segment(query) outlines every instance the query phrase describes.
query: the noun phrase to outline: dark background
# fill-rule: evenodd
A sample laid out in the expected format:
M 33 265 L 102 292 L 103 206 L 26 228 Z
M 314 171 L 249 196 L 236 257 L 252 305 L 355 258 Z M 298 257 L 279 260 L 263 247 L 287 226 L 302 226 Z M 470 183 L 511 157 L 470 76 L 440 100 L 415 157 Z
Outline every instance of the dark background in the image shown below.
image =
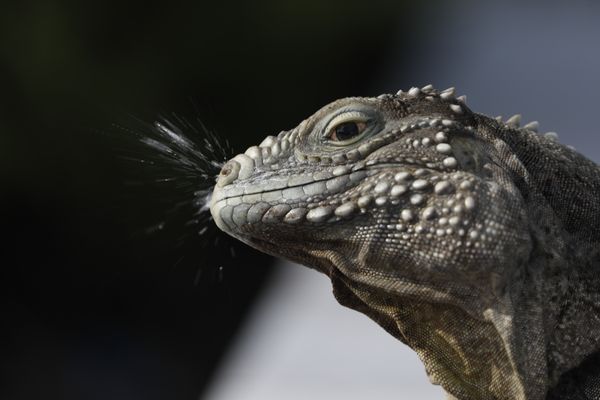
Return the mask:
M 188 194 L 172 186 L 152 183 L 155 170 L 123 161 L 118 155 L 139 150 L 139 144 L 111 125 L 133 115 L 150 122 L 160 113 L 176 112 L 188 118 L 200 118 L 209 128 L 228 138 L 236 152 L 260 141 L 263 137 L 292 127 L 327 102 L 347 95 L 375 95 L 369 92 L 391 50 L 415 55 L 428 30 L 416 27 L 428 18 L 415 2 L 353 1 L 158 2 L 56 1 L 3 2 L 0 11 L 1 106 L 0 111 L 0 226 L 3 230 L 0 315 L 2 321 L 0 399 L 196 399 L 201 394 L 250 305 L 269 274 L 271 259 L 223 237 L 213 230 L 200 238 L 183 225 L 185 214 L 168 221 L 166 230 L 147 235 L 146 229 L 164 218 L 170 202 Z
M 269 135 L 290 128 L 331 100 L 349 95 L 374 95 L 431 83 L 440 88 L 456 86 L 460 95 L 466 92 L 471 109 L 493 115 L 523 113 L 524 121 L 539 120 L 543 131 L 558 131 L 562 140 L 597 162 L 600 158 L 597 120 L 600 85 L 600 7 L 596 1 L 519 1 L 483 2 L 351 1 L 155 2 L 65 1 L 3 1 L 0 10 L 0 224 L 2 230 L 0 268 L 0 399 L 197 399 L 203 393 L 257 295 L 267 284 L 273 260 L 219 234 L 214 227 L 201 236 L 196 234 L 204 225 L 187 226 L 195 211 L 188 205 L 173 212 L 174 204 L 191 199 L 189 188 L 155 180 L 171 170 L 123 160 L 123 154 L 146 159 L 154 154 L 132 134 L 112 124 L 147 130 L 131 116 L 151 123 L 159 114 L 198 118 L 240 152 Z M 306 352 L 317 363 L 320 355 Z M 210 183 L 198 178 L 198 188 Z

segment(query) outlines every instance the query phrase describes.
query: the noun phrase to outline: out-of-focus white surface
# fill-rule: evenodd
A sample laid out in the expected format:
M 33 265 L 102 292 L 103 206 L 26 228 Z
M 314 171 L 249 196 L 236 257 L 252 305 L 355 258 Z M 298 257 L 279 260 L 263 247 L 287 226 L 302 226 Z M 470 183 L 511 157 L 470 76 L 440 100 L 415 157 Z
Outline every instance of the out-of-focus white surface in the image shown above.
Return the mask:
M 416 354 L 364 315 L 341 306 L 334 299 L 329 278 L 305 267 L 282 262 L 272 282 L 250 317 L 236 344 L 230 353 L 204 399 L 209 400 L 298 400 L 313 399 L 342 400 L 375 399 L 382 400 L 423 399 L 444 399 L 441 387 L 431 385 Z

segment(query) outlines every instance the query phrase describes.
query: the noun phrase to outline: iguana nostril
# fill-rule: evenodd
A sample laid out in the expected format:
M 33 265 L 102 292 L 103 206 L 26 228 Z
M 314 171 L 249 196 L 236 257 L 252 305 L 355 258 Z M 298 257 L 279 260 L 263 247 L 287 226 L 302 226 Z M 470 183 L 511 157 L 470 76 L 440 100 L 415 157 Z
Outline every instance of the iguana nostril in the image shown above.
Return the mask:
M 230 164 L 226 164 L 222 169 L 220 173 L 220 175 L 225 177 L 229 175 L 232 171 L 233 169 L 231 165 Z
M 228 185 L 238 179 L 243 180 L 249 178 L 253 173 L 255 166 L 254 160 L 245 154 L 239 154 L 226 163 L 222 168 L 217 182 L 217 186 L 222 187 Z
M 217 182 L 217 186 L 222 187 L 227 185 L 233 182 L 238 176 L 240 169 L 240 164 L 234 160 L 230 160 L 222 168 Z

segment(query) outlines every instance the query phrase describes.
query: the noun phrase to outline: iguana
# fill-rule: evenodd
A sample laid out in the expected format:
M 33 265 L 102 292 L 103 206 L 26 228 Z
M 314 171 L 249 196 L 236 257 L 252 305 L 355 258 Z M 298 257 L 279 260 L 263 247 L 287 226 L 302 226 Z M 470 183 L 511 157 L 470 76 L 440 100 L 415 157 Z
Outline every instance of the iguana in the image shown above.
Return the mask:
M 210 212 L 220 229 L 259 250 L 315 268 L 331 278 L 335 297 L 342 304 L 365 314 L 418 353 L 432 383 L 441 385 L 452 399 L 600 399 L 600 167 L 574 150 L 536 132 L 537 122 L 519 127 L 518 115 L 504 122 L 470 111 L 464 97 L 456 97 L 453 88 L 440 91 L 428 86 L 369 98 L 343 98 L 325 106 L 295 128 L 267 138 L 224 164 L 211 197 Z

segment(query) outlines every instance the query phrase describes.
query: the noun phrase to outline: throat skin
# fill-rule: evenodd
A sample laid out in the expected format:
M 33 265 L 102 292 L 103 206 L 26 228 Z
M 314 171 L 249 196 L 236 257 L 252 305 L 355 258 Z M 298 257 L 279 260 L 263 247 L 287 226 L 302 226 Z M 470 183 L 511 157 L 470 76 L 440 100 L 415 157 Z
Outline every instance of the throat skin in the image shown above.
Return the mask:
M 447 388 L 450 399 L 546 399 L 550 388 L 557 386 L 563 374 L 575 368 L 589 355 L 598 351 L 597 333 L 600 329 L 600 318 L 590 320 L 583 305 L 590 301 L 600 304 L 596 288 L 569 287 L 569 282 L 583 282 L 579 279 L 555 279 L 540 274 L 549 269 L 547 253 L 535 248 L 524 268 L 526 276 L 518 278 L 519 284 L 504 288 L 498 300 L 476 310 L 465 306 L 460 299 L 449 298 L 445 293 L 435 293 L 429 288 L 416 286 L 411 290 L 398 294 L 384 282 L 374 288 L 372 278 L 366 283 L 343 275 L 340 258 L 325 249 L 312 254 L 330 262 L 317 268 L 330 277 L 336 298 L 340 304 L 365 314 L 402 342 L 415 350 L 425 367 L 431 382 Z M 557 269 L 565 266 L 567 262 L 551 256 Z M 569 305 L 579 308 L 558 308 L 557 304 Z
M 339 303 L 367 315 L 387 331 L 416 352 L 423 363 L 431 382 L 442 386 L 456 399 L 531 399 L 544 398 L 549 384 L 546 360 L 546 346 L 544 334 L 543 317 L 540 312 L 539 303 L 532 304 L 528 310 L 514 310 L 512 301 L 524 287 L 531 288 L 528 284 L 517 288 L 507 288 L 498 302 L 477 307 L 465 307 L 465 299 L 461 299 L 440 291 L 414 283 L 403 282 L 400 290 L 384 280 L 370 278 L 366 282 L 344 275 L 341 258 L 325 250 L 318 253 L 320 259 L 331 261 L 317 268 L 329 276 L 332 282 L 335 296 Z M 520 311 L 528 315 L 526 329 L 521 329 L 517 319 Z M 540 339 L 540 343 L 532 343 L 531 335 Z
M 260 251 L 314 268 L 331 278 L 334 295 L 341 304 L 365 314 L 418 354 L 432 383 L 443 386 L 450 399 L 585 400 L 600 392 L 600 368 L 589 367 L 600 355 L 600 167 L 570 148 L 537 133 L 537 122 L 520 126 L 519 115 L 503 121 L 472 112 L 452 88 L 440 91 L 429 85 L 378 97 L 340 99 L 324 107 L 292 129 L 266 139 L 224 165 L 211 198 L 211 214 L 219 228 Z
M 366 291 L 360 288 L 349 288 L 352 294 L 365 304 L 377 304 L 373 308 L 379 315 L 371 317 L 387 324 L 389 332 L 417 352 L 426 369 L 431 382 L 452 390 L 451 394 L 461 399 L 514 399 L 527 398 L 526 391 L 513 355 L 515 349 L 502 335 L 510 326 L 510 317 L 493 315 L 489 312 L 485 314 L 486 319 L 476 319 L 467 315 L 458 307 L 444 303 L 440 304 L 428 303 L 413 299 L 400 297 L 387 299 L 383 304 L 374 302 L 382 298 L 365 295 Z M 350 294 L 341 289 L 334 291 L 341 304 L 345 304 L 345 297 Z M 499 332 L 494 323 L 503 322 L 507 325 Z M 471 360 L 488 360 L 495 359 L 494 363 L 475 363 Z M 535 390 L 528 389 L 531 396 Z

